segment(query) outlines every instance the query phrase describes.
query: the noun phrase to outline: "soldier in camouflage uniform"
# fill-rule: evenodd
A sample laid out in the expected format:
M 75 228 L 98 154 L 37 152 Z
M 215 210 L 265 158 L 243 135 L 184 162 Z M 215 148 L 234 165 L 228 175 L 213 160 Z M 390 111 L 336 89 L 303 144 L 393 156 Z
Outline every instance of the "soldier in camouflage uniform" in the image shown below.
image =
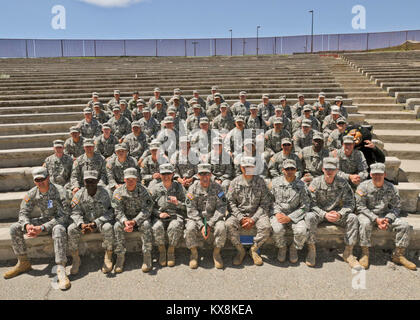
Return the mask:
M 249 252 L 253 260 L 255 265 L 262 265 L 263 261 L 257 251 L 270 236 L 271 228 L 270 222 L 268 216 L 271 204 L 271 199 L 269 191 L 263 178 L 254 174 L 255 166 L 255 158 L 249 157 L 243 157 L 241 164 L 242 175 L 238 176 L 231 182 L 227 196 L 230 207 L 230 215 L 226 222 L 229 238 L 238 251 L 233 261 L 233 265 L 240 265 L 245 257 L 245 251 L 240 241 L 239 233 L 241 228 L 250 230 L 255 226 L 257 231 L 253 244 Z
M 151 154 L 145 157 L 141 164 L 141 171 L 142 181 L 143 185 L 151 189 L 155 183 L 160 182 L 160 178 L 159 169 L 160 164 L 169 163 L 168 157 L 161 152 L 160 147 L 160 143 L 154 140 L 150 145 L 149 149 Z
M 140 159 L 149 147 L 147 142 L 147 138 L 145 134 L 141 130 L 141 126 L 138 121 L 134 121 L 131 125 L 132 129 L 132 133 L 128 134 L 123 141 L 129 148 L 129 155 L 135 159 L 139 164 L 141 163 Z
M 258 114 L 264 122 L 267 127 L 270 125 L 269 120 L 270 117 L 274 115 L 274 108 L 273 104 L 269 101 L 269 95 L 267 94 L 263 94 L 262 97 L 263 102 L 258 105 Z
M 180 149 L 175 152 L 170 159 L 170 163 L 172 164 L 175 169 L 175 173 L 174 178 L 177 181 L 187 190 L 190 185 L 197 179 L 197 166 L 200 161 L 200 156 L 196 149 L 191 148 L 191 144 L 190 139 L 186 136 L 182 136 L 180 139 Z
M 273 124 L 274 124 L 274 128 L 267 131 L 264 136 L 265 138 L 265 145 L 264 158 L 268 160 L 275 154 L 280 152 L 282 149 L 281 143 L 284 138 L 291 138 L 290 133 L 283 128 L 283 119 L 279 117 L 274 119 Z
M 107 188 L 111 193 L 117 188 L 124 184 L 124 171 L 128 168 L 135 168 L 139 177 L 139 181 L 141 180 L 140 171 L 139 167 L 137 165 L 137 161 L 134 157 L 128 156 L 128 147 L 124 144 L 119 144 L 115 146 L 115 155 L 109 158 L 106 162 L 106 170 L 108 182 Z
M 354 149 L 354 140 L 353 136 L 348 135 L 343 137 L 343 146 L 340 150 L 334 151 L 332 153 L 334 157 L 338 158 L 339 164 L 339 169 L 338 176 L 348 181 L 354 189 L 362 182 L 368 178 L 368 166 L 365 158 L 362 152 L 359 150 Z
M 269 173 L 272 178 L 280 177 L 283 173 L 282 168 L 283 170 L 283 164 L 285 160 L 289 159 L 295 161 L 297 170 L 296 175 L 297 179 L 301 178 L 303 174 L 303 167 L 301 159 L 292 151 L 293 147 L 291 138 L 283 138 L 281 142 L 282 150 L 274 155 L 270 160 L 268 166 Z
M 100 102 L 95 102 L 93 106 L 93 114 L 92 112 L 93 119 L 95 119 L 101 124 L 106 123 L 109 119 L 110 118 L 109 114 L 102 110 Z
M 206 110 L 206 114 L 210 122 L 214 120 L 220 113 L 220 107 L 223 102 L 222 101 L 222 97 L 220 93 L 216 93 L 214 96 L 214 103 L 208 106 Z
M 235 128 L 230 131 L 226 136 L 224 140 L 224 148 L 227 153 L 233 158 L 238 154 L 242 152 L 244 139 L 245 139 L 245 122 L 243 117 L 238 115 L 235 119 Z M 249 138 L 251 138 L 251 134 L 249 134 Z
M 132 115 L 131 111 L 127 108 L 127 101 L 123 99 L 121 100 L 120 101 L 120 105 L 119 103 L 121 115 L 126 118 L 131 124 L 132 120 Z
M 112 110 L 114 106 L 119 106 L 120 100 L 120 90 L 114 90 L 114 95 L 111 99 L 107 104 L 110 111 L 112 111 Z
M 93 92 L 92 95 L 92 100 L 91 100 L 87 103 L 87 107 L 91 108 L 92 110 L 94 107 L 94 105 L 95 103 L 99 103 L 101 110 L 105 110 L 104 106 L 99 100 L 99 94 L 97 92 Z
M 139 98 L 139 93 L 138 91 L 134 91 L 132 94 L 132 100 L 131 98 L 128 102 L 128 109 L 131 113 L 132 112 L 136 109 L 137 109 L 137 105 Z M 138 120 L 137 118 L 136 120 Z
M 321 132 L 316 132 L 313 136 L 313 140 L 312 146 L 309 146 L 302 149 L 299 154 L 299 158 L 302 159 L 303 169 L 303 175 L 302 180 L 306 183 L 307 187 L 312 182 L 313 178 L 319 176 L 323 174 L 322 167 L 323 163 L 323 159 L 330 156 L 329 151 L 324 147 L 324 138 Z
M 344 133 L 347 128 L 347 122 L 345 118 L 341 117 L 337 119 L 336 124 L 337 128 L 331 132 L 331 133 L 327 139 L 327 146 L 330 151 L 334 150 L 335 149 L 340 149 L 342 148 L 343 136 L 346 134 Z
M 10 233 L 13 251 L 18 256 L 18 263 L 10 270 L 3 275 L 5 279 L 13 278 L 22 273 L 32 269 L 27 256 L 27 250 L 23 234 L 27 233 L 28 237 L 34 238 L 41 234 L 52 234 L 52 238 L 54 243 L 55 259 L 57 266 L 58 284 L 60 289 L 64 290 L 69 288 L 71 284 L 66 274 L 65 267 L 67 260 L 66 254 L 67 240 L 66 228 L 68 224 L 69 220 L 70 209 L 65 190 L 61 186 L 53 184 L 49 180 L 47 168 L 42 167 L 33 168 L 32 174 L 35 185 L 24 197 L 20 206 L 19 217 L 19 221 L 10 226 Z M 39 208 L 42 216 L 35 218 L 31 216 L 35 207 Z
M 64 153 L 70 156 L 75 160 L 77 157 L 81 156 L 84 152 L 83 146 L 84 140 L 84 139 L 80 134 L 80 130 L 77 126 L 72 126 L 70 129 L 70 133 L 71 137 L 66 140 L 64 146 Z
M 320 92 L 318 96 L 318 100 L 314 105 L 315 110 L 314 113 L 315 117 L 317 118 L 320 123 L 322 123 L 326 116 L 331 113 L 330 107 L 331 109 L 331 104 L 327 101 L 325 101 L 325 94 L 324 92 Z
M 221 186 L 217 183 L 211 180 L 211 164 L 198 164 L 198 171 L 199 181 L 195 181 L 193 185 L 189 188 L 186 196 L 187 218 L 185 233 L 186 246 L 191 250 L 190 262 L 189 263 L 190 268 L 195 269 L 198 267 L 198 252 L 197 248 L 205 241 L 212 242 L 214 246 L 213 255 L 214 264 L 217 269 L 223 269 L 223 262 L 220 251 L 225 245 L 227 233 L 224 219 L 227 209 L 227 200 L 224 192 Z
M 331 113 L 325 117 L 322 125 L 322 129 L 324 134 L 325 139 L 326 138 L 330 135 L 332 131 L 336 129 L 336 121 L 341 117 L 338 106 L 332 106 L 331 109 Z
M 110 132 L 112 131 L 111 127 L 108 123 L 104 123 L 106 124 L 103 124 L 102 129 L 103 134 L 98 137 L 96 137 L 95 142 L 95 152 L 99 153 L 100 154 L 106 159 L 110 157 L 114 154 L 115 149 L 115 145 L 118 144 L 118 139 Z
M 239 115 L 245 118 L 246 118 L 250 115 L 250 111 L 249 111 L 251 104 L 250 102 L 246 100 L 246 94 L 248 94 L 244 91 L 239 92 L 239 98 L 240 100 L 236 102 L 231 106 L 231 110 L 233 117 L 235 117 Z
M 284 108 L 280 105 L 277 105 L 275 108 L 275 113 L 269 120 L 269 125 L 268 129 L 270 129 L 274 128 L 274 120 L 277 118 L 281 118 L 283 122 L 283 129 L 289 132 L 291 136 L 292 127 L 291 129 L 292 124 L 291 120 L 286 116 L 284 112 Z
M 214 130 L 219 130 L 219 131 L 222 135 L 226 136 L 228 132 L 235 128 L 235 125 L 233 117 L 228 113 L 228 105 L 224 103 L 223 102 L 220 106 L 220 111 L 221 113 L 217 116 L 216 116 L 212 122 L 211 127 Z
M 159 263 L 162 267 L 167 265 L 172 268 L 175 264 L 175 249 L 178 245 L 179 241 L 183 235 L 184 219 L 186 215 L 185 198 L 185 194 L 184 189 L 180 183 L 173 181 L 174 169 L 172 165 L 168 163 L 160 165 L 159 169 L 161 177 L 161 181 L 153 186 L 150 190 L 151 195 L 154 202 L 152 228 L 155 243 L 158 247 L 159 251 Z M 165 245 L 165 237 L 167 235 L 169 244 L 167 252 Z
M 191 106 L 195 104 L 199 104 L 204 112 L 206 109 L 206 104 L 205 100 L 201 97 L 200 98 L 199 91 L 197 90 L 193 90 L 193 98 L 191 98 L 188 102 L 189 105 Z
M 295 104 L 296 105 L 291 106 L 291 114 L 292 118 L 291 119 L 293 120 L 301 116 L 303 106 L 306 105 L 305 98 L 303 94 L 299 93 L 297 96 L 299 101 Z
M 259 129 L 266 130 L 267 127 L 265 122 L 258 116 L 258 106 L 251 104 L 250 109 L 250 114 L 246 121 L 245 126 L 248 129 Z
M 308 119 L 304 119 L 303 121 L 302 119 L 301 129 L 296 132 L 293 136 L 295 151 L 299 152 L 304 148 L 312 145 L 313 136 L 315 132 L 312 128 L 312 121 Z
M 70 187 L 74 195 L 83 185 L 83 179 L 84 171 L 89 170 L 89 171 L 94 170 L 98 172 L 99 176 L 98 176 L 101 181 L 101 185 L 107 185 L 106 168 L 105 170 L 106 163 L 104 157 L 98 153 L 94 153 L 94 143 L 93 139 L 85 139 L 84 144 L 85 153 L 76 159 L 73 163 L 72 173 L 71 174 Z
M 200 120 L 200 129 L 195 131 L 192 135 L 191 139 L 191 143 L 193 147 L 194 148 L 201 153 L 204 154 L 208 153 L 211 149 L 211 136 L 212 134 L 210 129 L 208 128 L 210 127 L 209 120 L 207 117 L 202 117 Z
M 115 216 L 114 232 L 115 240 L 114 252 L 117 254 L 117 258 L 114 271 L 120 274 L 123 270 L 126 249 L 125 240 L 125 232 L 139 231 L 142 244 L 143 259 L 142 272 L 149 272 L 152 268 L 152 261 L 151 257 L 152 243 L 151 213 L 153 206 L 153 201 L 147 189 L 138 183 L 137 170 L 134 168 L 129 168 L 124 171 L 124 180 L 125 184 L 114 191 L 112 199 L 112 207 L 114 208 Z
M 156 138 L 156 139 L 161 145 L 161 149 L 166 153 L 170 159 L 173 154 L 174 154 L 178 147 L 179 139 L 179 132 L 174 129 L 175 124 L 173 119 L 171 116 L 167 116 L 166 118 L 165 116 L 163 123 L 164 127 L 158 134 Z
M 193 104 L 192 106 L 193 110 L 193 114 L 189 115 L 186 121 L 187 129 L 187 130 L 191 132 L 192 131 L 199 128 L 200 119 L 206 116 L 200 111 L 202 110 L 200 105 L 198 104 Z
M 400 218 L 400 214 L 401 204 L 398 189 L 391 183 L 385 180 L 385 164 L 381 163 L 376 163 L 371 165 L 370 175 L 372 179 L 361 183 L 358 187 L 355 194 L 359 225 L 360 245 L 362 249 L 362 256 L 359 261 L 363 268 L 367 269 L 369 266 L 369 247 L 371 247 L 371 235 L 373 227 L 376 226 L 381 230 L 385 230 L 395 232 L 395 242 L 396 248 L 392 257 L 392 261 L 405 267 L 411 270 L 416 270 L 416 265 L 405 258 L 404 253 L 409 244 L 412 227 L 405 221 Z
M 142 132 L 147 136 L 147 142 L 149 143 L 154 139 L 155 139 L 161 128 L 159 123 L 155 118 L 151 117 L 151 112 L 149 108 L 145 107 L 143 110 L 143 118 L 139 120 Z
M 206 101 L 206 109 L 207 109 L 212 105 L 215 103 L 215 96 L 218 92 L 218 90 L 219 90 L 217 86 L 212 86 L 211 90 L 211 94 L 207 96 Z M 219 93 L 220 97 L 220 103 L 223 103 L 224 101 L 224 100 L 223 96 Z
M 186 100 L 182 95 L 182 93 L 181 89 L 177 88 L 175 88 L 173 92 L 174 94 L 174 98 L 176 95 L 179 99 L 179 102 L 181 106 L 183 106 L 185 112 L 187 110 L 188 106 L 188 104 Z M 171 99 L 170 102 L 172 103 L 174 100 L 175 99 Z M 185 120 L 187 118 L 181 118 Z
M 114 106 L 112 110 L 113 110 L 113 115 L 114 115 L 108 122 L 112 130 L 113 135 L 118 138 L 120 143 L 122 142 L 125 136 L 131 133 L 131 124 L 129 120 L 121 114 L 121 110 L 119 106 Z
M 296 263 L 298 260 L 297 250 L 301 250 L 305 243 L 307 236 L 307 227 L 304 219 L 306 214 L 310 210 L 311 200 L 307 189 L 304 183 L 296 177 L 297 166 L 294 160 L 288 159 L 283 162 L 282 176 L 274 179 L 272 182 L 272 194 L 274 198 L 274 207 L 271 211 L 270 221 L 273 231 L 273 237 L 275 245 L 279 248 L 277 258 L 280 262 L 284 262 L 286 258 L 287 248 L 287 242 L 285 236 L 287 230 L 292 230 L 294 239 L 289 248 L 289 259 L 291 263 Z
M 150 98 L 148 104 L 152 111 L 155 106 L 156 101 L 160 101 L 165 109 L 167 108 L 167 104 L 165 99 L 161 96 L 161 92 L 159 87 L 158 89 L 157 86 L 154 90 L 154 96 Z
M 109 273 L 112 269 L 112 258 L 114 237 L 112 224 L 114 216 L 113 210 L 111 206 L 111 195 L 104 187 L 98 186 L 98 172 L 94 171 L 84 171 L 84 186 L 73 197 L 71 204 L 72 211 L 71 214 L 72 223 L 68 228 L 68 247 L 73 259 L 70 272 L 73 276 L 78 273 L 81 263 L 79 253 L 79 243 L 82 234 L 87 234 L 93 232 L 101 232 L 103 236 L 103 241 L 102 246 L 105 250 L 104 263 L 102 270 L 103 273 Z
M 143 118 L 143 108 L 147 107 L 146 106 L 146 104 L 144 100 L 142 99 L 138 99 L 136 104 L 136 108 L 133 109 L 132 114 L 132 120 L 134 121 L 138 121 Z
M 346 108 L 343 104 L 343 97 L 341 96 L 336 96 L 335 99 L 335 105 L 339 107 L 339 111 L 342 116 L 347 119 L 348 117 L 348 113 Z
M 307 213 L 305 217 L 309 232 L 307 241 L 308 245 L 308 255 L 306 261 L 307 266 L 315 266 L 316 251 L 315 244 L 315 237 L 318 224 L 323 221 L 326 221 L 346 228 L 344 236 L 345 248 L 343 255 L 343 260 L 349 263 L 351 268 L 361 268 L 357 260 L 353 255 L 353 246 L 358 242 L 358 231 L 359 225 L 355 209 L 355 203 L 353 191 L 345 179 L 341 178 L 337 175 L 338 169 L 338 162 L 336 158 L 324 158 L 323 163 L 323 169 L 324 175 L 315 178 L 311 183 L 309 187 L 312 203 L 311 208 L 311 212 Z
M 162 122 L 166 116 L 167 111 L 167 107 L 164 107 L 161 101 L 159 100 L 157 100 L 154 104 L 154 109 L 152 109 L 151 113 L 153 118 L 155 118 L 159 123 L 163 123 Z
M 288 105 L 286 96 L 281 96 L 280 99 L 280 105 L 283 108 L 285 117 L 287 117 L 289 120 L 290 122 L 292 119 L 292 113 L 290 105 Z
M 180 119 L 186 120 L 187 119 L 187 115 L 185 101 L 184 99 L 184 103 L 181 103 L 181 97 L 178 95 L 174 95 L 169 102 L 169 107 L 173 107 L 176 111 L 176 116 Z
M 307 119 L 311 121 L 311 125 L 313 130 L 317 131 L 321 131 L 321 126 L 318 120 L 311 114 L 313 114 L 313 110 L 311 105 L 306 105 L 302 108 L 303 112 L 302 115 L 294 119 L 292 123 L 292 134 L 294 134 L 301 126 L 302 120 Z
M 85 108 L 84 111 L 84 115 L 85 119 L 81 120 L 78 124 L 77 126 L 80 130 L 82 137 L 87 138 L 93 138 L 99 136 L 101 133 L 101 124 L 95 119 L 93 119 L 92 111 L 93 110 L 89 108 Z
M 73 160 L 71 156 L 64 154 L 64 142 L 61 140 L 54 140 L 53 144 L 54 150 L 54 154 L 46 158 L 44 162 L 43 166 L 47 169 L 49 177 L 51 183 L 60 185 L 66 188 L 70 180 L 71 173 L 73 164 Z

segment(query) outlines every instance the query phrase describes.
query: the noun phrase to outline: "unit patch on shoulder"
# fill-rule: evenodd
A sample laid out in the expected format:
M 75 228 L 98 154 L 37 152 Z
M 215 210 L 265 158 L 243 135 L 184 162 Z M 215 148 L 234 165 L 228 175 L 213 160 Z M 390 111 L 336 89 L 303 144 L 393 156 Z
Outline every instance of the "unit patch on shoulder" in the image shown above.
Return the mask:
M 310 186 L 308 187 L 309 191 L 314 192 L 317 190 L 312 186 Z
M 194 199 L 194 195 L 192 193 L 188 193 L 187 192 L 186 197 L 192 201 Z
M 360 196 L 362 197 L 365 196 L 365 195 L 362 190 L 358 189 L 357 189 L 356 193 Z
M 29 195 L 27 194 L 26 194 L 23 199 L 26 203 L 28 203 L 30 199 Z
M 71 207 L 73 208 L 79 203 L 79 199 L 75 197 L 74 197 L 71 202 Z
M 118 193 L 117 192 L 114 196 L 114 198 L 120 201 L 122 199 L 120 194 Z

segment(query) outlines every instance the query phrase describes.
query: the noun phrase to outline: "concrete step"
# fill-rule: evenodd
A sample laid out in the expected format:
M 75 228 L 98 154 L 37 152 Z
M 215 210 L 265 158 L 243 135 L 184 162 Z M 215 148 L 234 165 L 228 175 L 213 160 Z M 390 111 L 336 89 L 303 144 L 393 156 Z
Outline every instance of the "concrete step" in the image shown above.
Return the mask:
M 397 119 L 412 120 L 416 120 L 416 115 L 414 112 L 410 111 L 406 110 L 408 111 L 364 111 L 365 117 L 367 119 Z
M 337 248 L 343 246 L 344 228 L 330 224 L 322 223 L 317 230 L 317 246 L 325 248 Z M 51 236 L 39 236 L 35 238 L 28 238 L 25 235 L 25 242 L 27 246 L 29 258 L 50 258 L 54 256 L 53 242 Z M 99 233 L 90 233 L 92 234 L 82 235 L 79 250 L 79 255 L 103 254 L 103 249 L 101 246 L 103 236 Z M 13 252 L 11 245 L 11 239 L 9 230 L 11 223 L 0 225 L 0 261 L 11 260 L 17 260 Z M 378 249 L 395 249 L 395 233 L 374 229 L 372 233 L 372 245 Z M 410 239 L 409 250 L 418 250 L 420 247 L 420 216 L 410 215 L 401 218 L 413 226 L 413 231 Z M 134 232 L 126 234 L 126 246 L 128 252 L 141 252 L 141 240 L 138 232 Z M 264 245 L 264 247 L 270 247 L 274 244 L 271 236 Z M 244 231 L 240 235 L 251 235 L 255 236 L 255 231 Z M 225 249 L 230 249 L 233 247 L 229 240 L 225 245 Z M 287 231 L 286 236 L 288 240 L 292 240 L 292 235 Z M 182 239 L 179 246 L 185 248 L 185 241 Z
M 0 169 L 0 192 L 4 193 L 9 192 L 26 191 L 30 189 L 34 186 L 32 174 L 31 174 L 33 167 L 23 167 L 19 168 L 4 168 Z
M 52 133 L 65 132 L 69 132 L 69 127 L 76 125 L 79 121 L 60 121 L 56 122 L 40 122 L 34 123 L 12 124 L 0 124 L 0 136 L 10 135 L 27 134 Z
M 394 96 L 396 92 L 408 93 L 413 92 L 420 92 L 420 87 L 401 86 L 391 86 L 386 89 L 389 94 L 389 95 Z
M 402 172 L 402 174 L 400 171 L 400 176 L 409 182 L 420 182 L 420 160 L 409 160 L 405 159 L 401 161 L 401 165 L 400 168 Z
M 51 113 L 29 114 L 20 114 L 0 115 L 0 124 L 11 124 L 15 123 L 19 124 L 23 123 L 44 122 L 48 122 L 60 120 L 61 121 L 81 121 L 84 117 L 82 112 L 65 112 L 63 113 Z
M 420 92 L 396 92 L 395 95 L 395 100 L 399 103 L 405 103 L 407 99 L 414 98 L 420 98 Z
M 11 149 L 31 148 L 52 147 L 52 141 L 59 139 L 64 141 L 71 136 L 67 132 L 63 132 L 59 133 L 35 134 L 18 135 L 4 136 L 0 136 L 0 150 Z
M 385 143 L 401 143 L 416 144 L 420 144 L 420 132 L 415 130 L 378 130 L 374 128 L 373 132 L 379 140 L 383 141 Z
M 390 97 L 373 98 L 367 97 L 369 98 L 358 98 L 358 97 L 353 99 L 354 104 L 358 105 L 359 104 L 389 104 L 394 103 L 396 102 L 394 98 Z
M 420 130 L 420 121 L 414 120 L 396 120 L 376 119 L 370 119 L 369 122 L 375 129 L 384 130 L 384 129 L 395 130 Z
M 75 112 L 79 112 L 83 110 L 86 106 L 86 104 L 77 104 L 73 105 L 39 106 L 16 107 L 0 107 L 0 115 L 21 114 L 29 114 L 48 113 L 52 113 Z
M 45 158 L 53 153 L 52 148 L 48 147 L 49 148 L 36 148 L 14 149 L 0 150 L 0 168 L 26 167 L 31 167 L 38 166 L 42 165 Z
M 380 87 L 384 90 L 388 91 L 388 89 L 398 87 L 402 87 L 407 89 L 416 88 L 420 88 L 420 83 L 419 81 L 411 82 L 403 82 L 393 81 L 392 80 L 385 82 L 381 82 Z M 399 91 L 397 90 L 391 90 L 394 91 Z M 402 91 L 407 91 L 405 90 L 399 90 Z M 409 91 L 411 90 L 406 90 Z M 420 91 L 420 90 L 416 90 L 419 91 Z
M 397 143 L 396 143 L 385 143 L 383 148 L 387 151 L 387 155 L 390 156 L 398 157 L 399 159 L 403 160 L 407 159 L 414 160 L 420 159 L 420 144 Z
M 404 104 L 397 104 L 393 103 L 389 104 L 381 104 L 383 103 L 377 104 L 365 104 L 357 103 L 358 110 L 359 112 L 380 111 L 400 111 L 404 110 L 405 106 Z

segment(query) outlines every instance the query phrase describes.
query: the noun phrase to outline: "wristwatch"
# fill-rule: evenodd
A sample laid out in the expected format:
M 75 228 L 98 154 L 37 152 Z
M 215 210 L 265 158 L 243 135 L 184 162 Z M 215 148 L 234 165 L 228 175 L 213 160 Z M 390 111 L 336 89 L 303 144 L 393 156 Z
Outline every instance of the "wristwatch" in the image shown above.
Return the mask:
M 43 233 L 46 229 L 44 225 L 41 225 L 41 230 Z

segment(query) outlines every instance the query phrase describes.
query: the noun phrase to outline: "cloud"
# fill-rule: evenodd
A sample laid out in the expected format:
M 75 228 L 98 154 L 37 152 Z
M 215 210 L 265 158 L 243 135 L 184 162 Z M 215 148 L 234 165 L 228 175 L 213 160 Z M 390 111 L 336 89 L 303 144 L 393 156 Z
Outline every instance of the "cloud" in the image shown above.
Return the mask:
M 103 7 L 127 7 L 134 4 L 145 1 L 143 0 L 78 0 L 89 4 L 90 4 Z

